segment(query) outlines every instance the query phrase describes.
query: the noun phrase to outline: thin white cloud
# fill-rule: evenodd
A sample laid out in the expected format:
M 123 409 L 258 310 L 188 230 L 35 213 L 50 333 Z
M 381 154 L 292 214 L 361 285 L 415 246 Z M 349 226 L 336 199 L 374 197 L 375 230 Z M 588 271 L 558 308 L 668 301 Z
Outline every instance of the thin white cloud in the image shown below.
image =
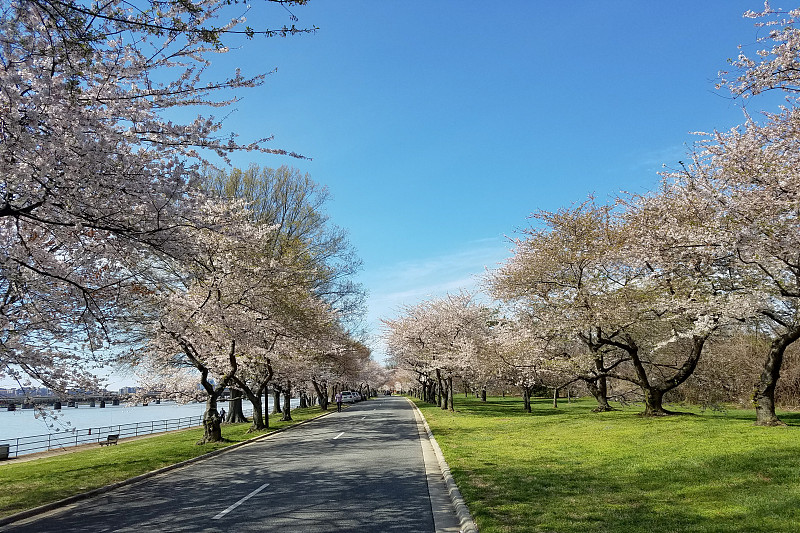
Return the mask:
M 678 167 L 678 161 L 686 161 L 688 157 L 687 154 L 691 147 L 686 144 L 676 144 L 657 149 L 652 150 L 636 155 L 635 161 L 632 165 L 632 170 L 641 170 L 653 173 L 653 182 L 657 184 L 658 178 L 657 173 L 665 170 L 665 165 L 669 168 L 674 168 Z
M 472 241 L 464 248 L 450 253 L 405 261 L 367 273 L 363 280 L 369 291 L 367 322 L 372 334 L 372 347 L 377 360 L 382 358 L 384 350 L 380 337 L 382 330 L 381 319 L 391 319 L 398 315 L 404 306 L 411 306 L 430 298 L 439 297 L 462 290 L 475 291 L 480 289 L 481 279 L 487 268 L 494 269 L 511 255 L 510 245 L 505 238 L 498 237 Z

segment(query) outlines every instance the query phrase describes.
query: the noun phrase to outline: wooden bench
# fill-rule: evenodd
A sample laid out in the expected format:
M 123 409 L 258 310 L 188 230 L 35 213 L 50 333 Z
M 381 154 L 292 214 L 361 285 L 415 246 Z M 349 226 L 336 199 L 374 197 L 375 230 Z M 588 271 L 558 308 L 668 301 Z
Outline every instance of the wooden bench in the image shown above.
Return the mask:
M 117 434 L 109 434 L 106 440 L 104 441 L 99 441 L 100 446 L 110 445 L 112 444 L 117 445 L 119 437 L 119 435 Z

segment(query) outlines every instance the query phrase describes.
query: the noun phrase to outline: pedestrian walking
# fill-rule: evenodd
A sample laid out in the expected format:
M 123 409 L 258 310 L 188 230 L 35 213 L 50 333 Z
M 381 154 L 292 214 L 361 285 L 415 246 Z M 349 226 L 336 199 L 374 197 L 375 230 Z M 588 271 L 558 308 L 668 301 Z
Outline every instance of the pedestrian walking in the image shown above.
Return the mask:
M 226 412 L 224 408 L 223 407 L 220 411 L 220 417 L 221 421 L 225 421 Z
M 335 398 L 337 405 L 337 412 L 341 412 L 342 402 L 342 396 L 341 392 L 337 392 L 335 396 Z

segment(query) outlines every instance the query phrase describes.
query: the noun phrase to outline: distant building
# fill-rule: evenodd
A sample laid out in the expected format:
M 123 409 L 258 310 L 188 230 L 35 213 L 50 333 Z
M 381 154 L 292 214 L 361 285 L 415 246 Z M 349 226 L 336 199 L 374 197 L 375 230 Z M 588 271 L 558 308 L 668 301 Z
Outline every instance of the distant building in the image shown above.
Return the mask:
M 23 397 L 27 396 L 34 397 L 41 397 L 52 396 L 54 395 L 52 391 L 45 387 L 40 387 L 36 388 L 0 388 L 0 396 L 5 397 Z

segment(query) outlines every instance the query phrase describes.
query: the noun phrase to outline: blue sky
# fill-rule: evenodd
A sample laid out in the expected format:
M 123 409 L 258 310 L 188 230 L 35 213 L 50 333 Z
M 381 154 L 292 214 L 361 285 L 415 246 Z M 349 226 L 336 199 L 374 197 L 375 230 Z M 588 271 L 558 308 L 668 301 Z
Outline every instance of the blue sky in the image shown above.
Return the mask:
M 641 192 L 655 188 L 662 165 L 675 166 L 695 137 L 690 132 L 729 128 L 743 121 L 742 103 L 713 88 L 719 70 L 724 69 L 740 43 L 752 46 L 760 32 L 742 12 L 763 7 L 758 1 L 614 1 L 534 2 L 312 0 L 308 6 L 291 8 L 301 26 L 318 26 L 318 33 L 281 39 L 254 39 L 226 56 L 224 64 L 236 64 L 249 73 L 277 68 L 263 87 L 246 92 L 225 127 L 246 139 L 274 134 L 273 146 L 300 152 L 313 160 L 248 155 L 237 158 L 236 164 L 292 165 L 329 187 L 333 197 L 328 207 L 333 223 L 346 228 L 365 265 L 359 280 L 370 290 L 368 324 L 376 336 L 380 331 L 379 319 L 394 316 L 400 306 L 476 285 L 476 277 L 510 256 L 508 237 L 529 224 L 528 215 L 539 209 L 553 210 L 583 200 L 591 193 L 604 200 L 623 190 Z M 283 9 L 262 10 L 255 2 L 247 22 L 256 29 L 292 23 Z M 374 344 L 377 359 L 382 357 L 380 344 Z

